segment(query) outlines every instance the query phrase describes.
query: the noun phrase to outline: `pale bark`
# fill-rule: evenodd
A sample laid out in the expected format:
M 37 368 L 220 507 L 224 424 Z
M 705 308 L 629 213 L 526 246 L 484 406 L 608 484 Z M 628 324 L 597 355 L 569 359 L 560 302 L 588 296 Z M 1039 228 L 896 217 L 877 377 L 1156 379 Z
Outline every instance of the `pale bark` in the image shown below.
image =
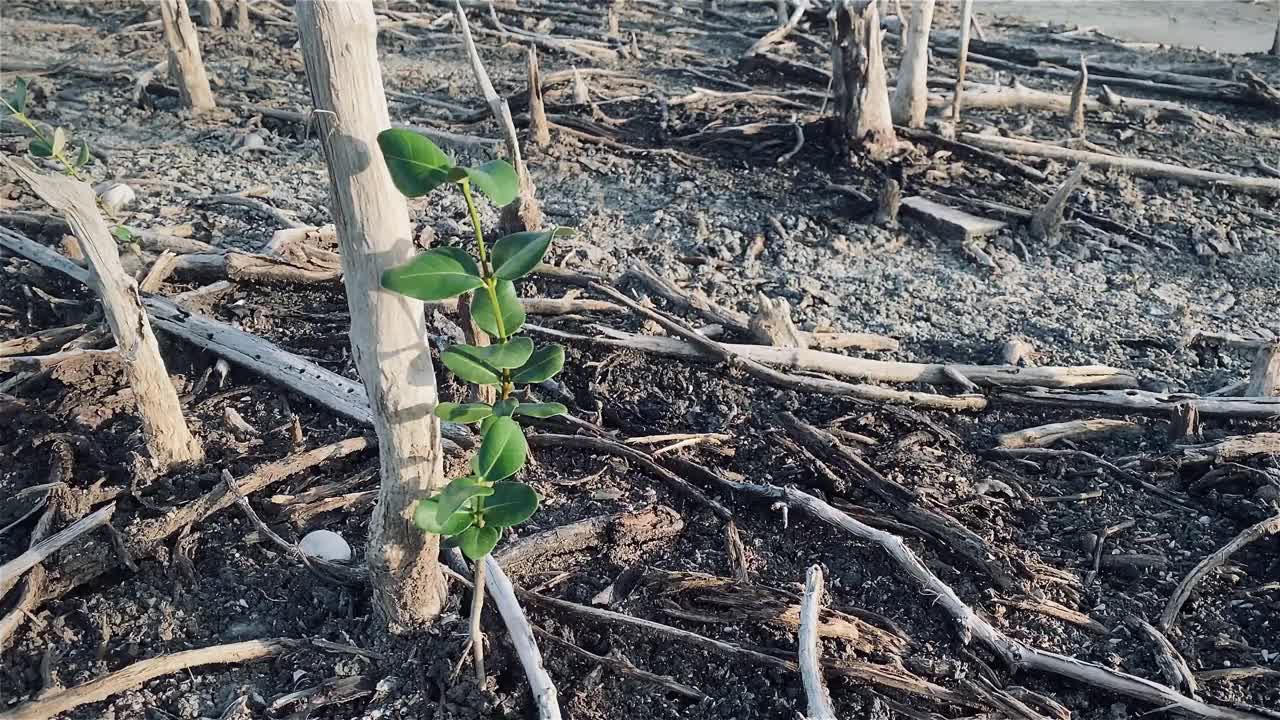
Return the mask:
M 1280 342 L 1266 345 L 1258 349 L 1251 371 L 1249 380 L 1243 395 L 1258 397 L 1280 396 Z
M 199 48 L 197 32 L 192 22 L 185 0 L 160 0 L 163 32 L 168 49 L 170 74 L 179 88 L 181 104 L 196 114 L 214 109 L 215 103 Z
M 297 17 L 304 60 L 330 179 L 331 206 L 338 235 L 351 318 L 352 353 L 368 393 L 379 443 L 382 475 L 379 498 L 371 523 L 367 558 L 376 607 L 384 614 L 393 633 L 419 629 L 438 616 L 447 593 L 438 564 L 438 536 L 424 534 L 413 525 L 414 503 L 438 489 L 443 481 L 440 423 L 432 413 L 438 397 L 421 302 L 380 289 L 382 271 L 405 262 L 415 254 L 405 198 L 395 189 L 376 140 L 378 132 L 391 127 L 377 56 L 377 23 L 370 1 L 305 0 L 297 5 Z
M 886 75 L 881 47 L 880 23 L 875 2 L 871 0 L 839 0 L 832 10 L 832 30 L 833 104 L 840 131 L 852 147 L 863 147 L 873 159 L 885 159 L 896 150 L 897 142 L 892 123 Z
M 898 74 L 896 88 L 891 105 L 892 118 L 895 123 L 912 127 L 923 127 L 925 115 L 928 104 L 927 81 L 929 52 L 928 42 L 934 8 L 934 0 L 917 0 L 913 4 Z
M 1085 117 L 1085 106 L 1087 98 L 1088 78 L 1088 72 L 1085 56 L 1081 54 L 1080 61 L 1080 72 L 1073 86 L 1070 105 L 1070 110 L 1073 134 L 1081 138 L 1085 137 L 1086 126 Z
M 970 36 L 973 0 L 961 0 L 960 34 L 958 43 L 957 76 L 954 88 L 954 96 L 951 108 L 951 121 L 959 122 L 963 99 L 963 90 L 967 65 L 967 59 Z
M 836 720 L 836 714 L 820 668 L 820 650 L 818 642 L 818 627 L 820 623 L 821 599 L 824 589 L 823 574 L 820 565 L 814 565 L 808 568 L 801 611 L 798 644 L 798 661 L 806 697 L 809 720 Z
M 534 144 L 540 147 L 544 147 L 550 143 L 550 133 L 543 100 L 542 80 L 540 71 L 537 51 L 535 47 L 531 46 L 528 50 L 528 74 L 530 121 L 530 136 Z
M 87 184 L 67 176 L 42 173 L 26 161 L 4 159 L 5 163 L 28 184 L 37 195 L 56 210 L 63 213 L 84 254 L 89 269 L 87 282 L 101 299 L 105 315 L 125 364 L 129 384 L 135 397 L 149 453 L 157 468 L 162 472 L 171 466 L 201 462 L 204 456 L 201 445 L 188 429 L 177 393 L 167 371 L 135 281 L 122 268 L 116 242 L 97 208 L 95 195 Z
M 200 24 L 206 27 L 213 28 L 221 28 L 223 24 L 222 12 L 218 0 L 198 0 L 200 19 Z

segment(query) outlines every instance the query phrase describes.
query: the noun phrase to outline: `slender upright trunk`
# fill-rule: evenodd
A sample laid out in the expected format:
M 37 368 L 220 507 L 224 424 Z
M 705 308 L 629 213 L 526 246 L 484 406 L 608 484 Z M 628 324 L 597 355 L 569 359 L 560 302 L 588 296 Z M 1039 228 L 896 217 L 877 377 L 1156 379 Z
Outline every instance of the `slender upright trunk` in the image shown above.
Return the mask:
M 960 36 L 958 46 L 958 64 L 957 77 L 954 89 L 954 97 L 951 107 L 952 121 L 959 122 L 963 95 L 963 89 L 967 65 L 967 57 L 970 38 L 973 0 L 961 0 Z
M 331 208 L 335 220 L 350 311 L 353 356 L 370 398 L 381 456 L 381 488 L 371 523 L 367 556 L 376 607 L 385 615 L 392 633 L 419 629 L 437 617 L 447 593 L 438 564 L 438 536 L 425 534 L 413 525 L 413 505 L 444 485 L 439 422 L 432 413 L 438 400 L 435 376 L 426 336 L 423 303 L 380 288 L 382 272 L 409 260 L 415 253 L 405 199 L 395 188 L 376 139 L 380 131 L 391 127 L 377 55 L 377 24 L 370 0 L 303 0 L 297 4 L 297 20 L 304 59 L 330 179 Z
M 198 44 L 198 36 L 190 16 L 185 0 L 160 0 L 163 31 L 168 50 L 170 75 L 179 88 L 181 104 L 197 114 L 215 109 L 215 103 Z
M 923 127 L 927 106 L 928 43 L 934 8 L 934 0 L 917 0 L 912 4 L 911 17 L 905 37 L 895 92 L 891 103 L 892 118 L 895 123 L 915 128 Z
M 833 103 L 840 131 L 850 146 L 865 149 L 873 159 L 883 159 L 892 154 L 897 147 L 889 104 L 888 88 L 881 47 L 881 30 L 875 0 L 838 0 L 832 11 L 832 31 Z

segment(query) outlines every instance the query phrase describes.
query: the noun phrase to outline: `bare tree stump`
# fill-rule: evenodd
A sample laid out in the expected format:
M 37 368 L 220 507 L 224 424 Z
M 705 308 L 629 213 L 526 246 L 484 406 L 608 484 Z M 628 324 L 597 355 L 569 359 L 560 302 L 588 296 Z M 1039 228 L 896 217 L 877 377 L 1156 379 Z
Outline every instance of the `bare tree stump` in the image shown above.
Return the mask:
M 874 217 L 874 224 L 884 227 L 896 227 L 898 223 L 898 217 L 901 200 L 901 187 L 897 181 L 891 178 L 883 184 L 877 198 L 877 207 Z
M 550 143 L 550 133 L 543 100 L 542 82 L 537 51 L 535 46 L 531 45 L 528 50 L 528 78 L 529 96 L 528 101 L 530 113 L 530 136 L 536 146 L 544 147 Z
M 129 384 L 135 396 L 150 456 L 161 472 L 173 466 L 202 462 L 204 455 L 201 445 L 188 429 L 177 393 L 167 371 L 135 281 L 122 268 L 116 242 L 97 208 L 95 194 L 90 186 L 69 176 L 42 173 L 26 160 L 2 160 L 29 185 L 34 193 L 56 210 L 63 213 L 84 254 L 89 271 L 88 283 L 100 297 L 107 320 L 126 368 Z
M 958 122 L 960 118 L 967 61 L 972 15 L 973 0 L 962 0 L 961 6 L 960 27 L 957 61 L 958 65 L 956 82 L 954 88 L 954 96 L 951 107 L 951 118 L 952 122 Z
M 874 0 L 840 0 L 832 7 L 832 54 L 834 107 L 839 136 L 852 148 L 861 146 L 874 159 L 885 159 L 896 150 L 897 142 L 892 123 L 886 75 L 881 47 L 879 17 Z
M 910 22 L 907 27 L 901 63 L 899 68 L 896 87 L 891 106 L 893 122 L 915 128 L 923 127 L 927 108 L 928 94 L 926 85 L 929 59 L 928 42 L 934 8 L 934 0 L 918 0 L 912 5 Z
M 1243 396 L 1251 397 L 1267 397 L 1280 396 L 1280 343 L 1272 343 L 1258 349 L 1251 371 L 1249 381 Z
M 1084 138 L 1086 133 L 1085 116 L 1085 109 L 1087 98 L 1088 74 L 1085 56 L 1081 54 L 1080 59 L 1080 73 L 1075 82 L 1072 89 L 1070 109 L 1072 127 L 1072 131 L 1078 138 Z
M 1270 53 L 1274 56 L 1280 57 L 1280 0 L 1277 0 L 1277 24 Z
M 772 299 L 760 292 L 758 296 L 758 313 L 750 319 L 749 326 L 753 339 L 761 344 L 792 348 L 808 348 L 808 341 L 804 334 L 800 332 L 793 322 L 789 303 L 783 298 Z
M 1052 246 L 1058 243 L 1058 231 L 1063 219 L 1063 214 L 1067 201 L 1071 194 L 1080 183 L 1089 167 L 1086 163 L 1077 166 L 1046 203 L 1034 215 L 1029 224 L 1030 233 L 1035 239 L 1045 241 Z
M 436 381 L 425 330 L 423 303 L 380 289 L 382 271 L 408 261 L 415 253 L 406 201 L 393 184 L 376 140 L 379 131 L 391 127 L 377 55 L 377 23 L 370 0 L 304 0 L 297 5 L 297 20 L 305 65 L 330 178 L 330 193 L 351 316 L 351 336 L 354 361 L 367 389 L 380 448 L 381 487 L 371 522 L 367 559 L 375 603 L 394 633 L 422 629 L 439 614 L 447 593 L 438 562 L 438 536 L 422 533 L 412 522 L 414 504 L 443 485 L 440 421 L 432 414 L 438 401 Z
M 1202 438 L 1200 414 L 1197 407 L 1189 402 L 1183 402 L 1175 405 L 1170 414 L 1170 424 L 1168 429 L 1167 436 L 1171 442 L 1199 442 Z
M 201 25 L 209 28 L 220 29 L 223 25 L 222 11 L 217 0 L 198 0 L 198 4 L 200 20 Z
M 236 23 L 237 31 L 243 33 L 248 33 L 252 32 L 252 24 L 249 13 L 249 0 L 236 0 Z
M 160 0 L 163 32 L 168 49 L 169 68 L 172 79 L 178 85 L 181 104 L 197 114 L 215 109 L 215 103 L 200 52 L 197 33 L 191 19 L 185 0 Z

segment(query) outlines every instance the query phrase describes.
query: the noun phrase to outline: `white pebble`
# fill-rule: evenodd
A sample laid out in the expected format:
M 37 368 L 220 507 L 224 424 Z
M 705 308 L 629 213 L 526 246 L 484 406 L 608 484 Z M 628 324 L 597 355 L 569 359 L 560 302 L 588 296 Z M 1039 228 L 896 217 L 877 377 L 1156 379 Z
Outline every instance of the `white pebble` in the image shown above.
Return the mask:
M 337 533 L 327 530 L 316 530 L 307 534 L 299 544 L 299 550 L 305 555 L 328 561 L 341 562 L 350 560 L 352 556 L 352 551 L 348 543 Z
M 134 202 L 136 198 L 136 193 L 131 187 L 123 183 L 105 183 L 97 188 L 97 193 L 100 200 L 112 213 L 117 212 Z

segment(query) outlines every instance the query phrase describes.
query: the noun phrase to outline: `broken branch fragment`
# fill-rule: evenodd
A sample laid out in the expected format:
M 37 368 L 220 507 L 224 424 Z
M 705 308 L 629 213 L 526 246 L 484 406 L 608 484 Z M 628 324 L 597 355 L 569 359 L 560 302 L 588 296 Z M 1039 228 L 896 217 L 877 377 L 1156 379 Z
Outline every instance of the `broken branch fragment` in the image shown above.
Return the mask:
M 946 206 L 921 196 L 912 196 L 902 200 L 901 205 L 906 215 L 917 219 L 926 224 L 941 237 L 963 243 L 994 233 L 1006 227 L 1006 223 L 977 216 L 958 209 Z
M 1063 220 L 1063 214 L 1068 200 L 1071 194 L 1083 179 L 1089 167 L 1086 163 L 1077 166 L 1051 197 L 1033 216 L 1029 224 L 1030 234 L 1036 239 L 1047 242 L 1052 246 L 1057 244 L 1058 240 L 1057 236 L 1059 228 Z

